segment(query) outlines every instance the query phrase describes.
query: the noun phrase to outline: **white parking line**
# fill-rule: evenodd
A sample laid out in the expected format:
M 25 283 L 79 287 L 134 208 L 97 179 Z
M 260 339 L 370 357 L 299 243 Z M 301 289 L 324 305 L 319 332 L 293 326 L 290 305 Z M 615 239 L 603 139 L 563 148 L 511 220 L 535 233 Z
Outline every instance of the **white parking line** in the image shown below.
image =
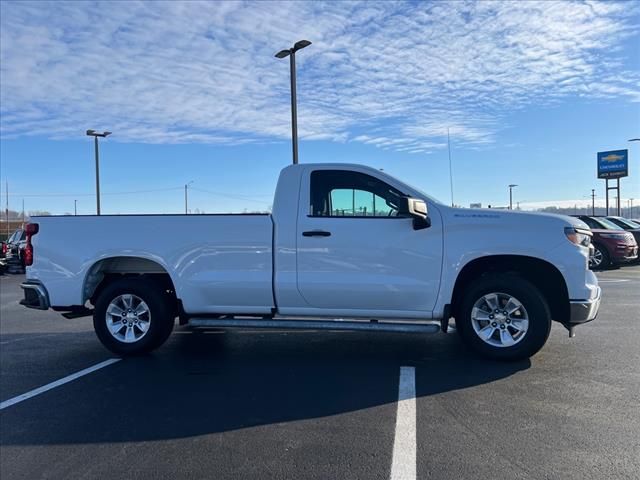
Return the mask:
M 400 372 L 397 413 L 391 472 L 390 480 L 416 480 L 416 406 L 415 367 L 401 366 Z
M 21 402 L 57 387 L 70 382 L 76 379 L 122 360 L 119 358 L 112 358 L 80 371 L 67 376 L 43 386 L 30 391 L 2 402 L 0 402 L 0 410 Z

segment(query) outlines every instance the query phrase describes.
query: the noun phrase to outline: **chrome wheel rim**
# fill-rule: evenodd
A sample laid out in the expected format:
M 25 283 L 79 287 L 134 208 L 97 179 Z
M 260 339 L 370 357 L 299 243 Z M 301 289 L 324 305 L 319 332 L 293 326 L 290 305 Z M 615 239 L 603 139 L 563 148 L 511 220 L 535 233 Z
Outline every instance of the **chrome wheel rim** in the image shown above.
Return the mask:
M 112 300 L 108 306 L 106 312 L 106 319 L 107 329 L 114 338 L 123 343 L 133 343 L 138 341 L 146 335 L 149 329 L 151 320 L 150 310 L 147 304 L 138 296 L 131 294 L 122 294 Z
M 484 342 L 494 347 L 504 348 L 516 345 L 526 336 L 529 325 L 529 319 L 527 311 L 519 300 L 513 296 L 505 293 L 493 292 L 483 296 L 476 301 L 473 307 L 471 315 L 472 325 L 477 336 Z
M 603 260 L 603 255 L 602 251 L 598 248 L 596 247 L 592 256 L 590 259 L 593 267 L 597 267 L 601 265 Z

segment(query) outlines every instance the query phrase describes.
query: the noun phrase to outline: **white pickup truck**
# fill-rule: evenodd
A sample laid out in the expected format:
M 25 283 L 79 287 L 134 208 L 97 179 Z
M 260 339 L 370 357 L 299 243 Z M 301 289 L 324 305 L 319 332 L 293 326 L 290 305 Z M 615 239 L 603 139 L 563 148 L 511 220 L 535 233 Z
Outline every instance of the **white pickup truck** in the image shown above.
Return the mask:
M 585 224 L 571 217 L 493 210 L 473 210 L 448 207 L 381 171 L 356 164 L 303 164 L 286 167 L 280 175 L 271 214 L 205 215 L 124 215 L 37 217 L 27 226 L 28 242 L 25 252 L 28 279 L 23 283 L 25 307 L 63 311 L 67 317 L 92 314 L 96 335 L 107 348 L 120 355 L 140 354 L 159 347 L 169 336 L 176 321 L 196 327 L 261 327 L 414 332 L 421 333 L 446 332 L 451 318 L 465 342 L 484 356 L 508 360 L 533 356 L 546 343 L 553 318 L 572 331 L 575 325 L 595 319 L 602 291 L 588 265 L 591 232 Z

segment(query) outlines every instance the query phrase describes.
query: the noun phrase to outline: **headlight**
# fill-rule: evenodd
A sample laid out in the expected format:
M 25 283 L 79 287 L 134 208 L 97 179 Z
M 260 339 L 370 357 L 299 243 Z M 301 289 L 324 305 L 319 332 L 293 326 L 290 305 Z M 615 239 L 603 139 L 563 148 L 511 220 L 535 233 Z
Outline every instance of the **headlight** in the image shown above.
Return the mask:
M 586 247 L 590 246 L 592 233 L 589 231 L 578 228 L 570 227 L 566 227 L 564 230 L 568 240 L 577 245 Z

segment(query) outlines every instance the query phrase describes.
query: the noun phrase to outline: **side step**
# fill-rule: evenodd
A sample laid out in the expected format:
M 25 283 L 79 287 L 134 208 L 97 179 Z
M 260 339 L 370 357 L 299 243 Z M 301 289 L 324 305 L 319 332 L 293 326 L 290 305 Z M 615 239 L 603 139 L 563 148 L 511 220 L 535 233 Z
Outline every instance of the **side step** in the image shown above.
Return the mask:
M 288 329 L 325 330 L 375 331 L 388 332 L 417 333 L 436 333 L 441 330 L 439 323 L 387 323 L 376 321 L 310 320 L 252 319 L 219 319 L 194 317 L 189 319 L 187 325 L 194 327 L 241 328 L 263 328 L 267 329 L 274 328 Z

